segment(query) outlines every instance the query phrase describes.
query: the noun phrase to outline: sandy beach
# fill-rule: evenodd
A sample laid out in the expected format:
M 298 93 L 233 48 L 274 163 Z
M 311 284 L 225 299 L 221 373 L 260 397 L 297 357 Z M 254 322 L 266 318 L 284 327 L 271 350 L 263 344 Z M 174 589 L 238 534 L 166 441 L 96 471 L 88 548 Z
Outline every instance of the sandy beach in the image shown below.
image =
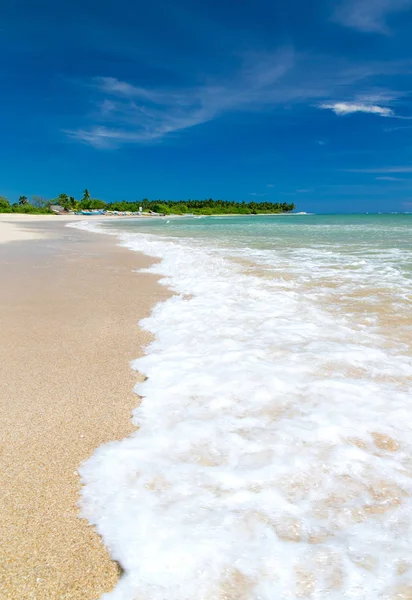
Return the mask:
M 113 588 L 119 574 L 118 567 L 110 558 L 99 537 L 85 520 L 78 518 L 79 477 L 77 473 L 78 465 L 103 443 L 124 437 L 132 431 L 130 416 L 139 399 L 131 391 L 139 376 L 130 369 L 129 361 L 138 356 L 150 338 L 137 327 L 138 320 L 149 314 L 153 305 L 167 294 L 152 275 L 133 273 L 134 269 L 150 264 L 149 258 L 116 246 L 114 238 L 89 233 L 65 227 L 66 222 L 74 217 L 35 217 L 5 214 L 0 216 L 0 320 L 1 334 L 0 357 L 1 436 L 0 507 L 1 518 L 0 539 L 0 597 L 6 599 L 94 599 Z

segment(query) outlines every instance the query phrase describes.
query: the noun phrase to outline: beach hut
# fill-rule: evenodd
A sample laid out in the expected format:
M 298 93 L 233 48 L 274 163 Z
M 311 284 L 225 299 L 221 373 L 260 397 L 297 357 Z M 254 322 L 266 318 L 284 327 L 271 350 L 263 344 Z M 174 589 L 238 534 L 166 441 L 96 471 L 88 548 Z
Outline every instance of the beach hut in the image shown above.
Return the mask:
M 52 205 L 50 206 L 50 210 L 56 214 L 64 214 L 67 212 L 63 206 L 55 204 L 57 205 Z

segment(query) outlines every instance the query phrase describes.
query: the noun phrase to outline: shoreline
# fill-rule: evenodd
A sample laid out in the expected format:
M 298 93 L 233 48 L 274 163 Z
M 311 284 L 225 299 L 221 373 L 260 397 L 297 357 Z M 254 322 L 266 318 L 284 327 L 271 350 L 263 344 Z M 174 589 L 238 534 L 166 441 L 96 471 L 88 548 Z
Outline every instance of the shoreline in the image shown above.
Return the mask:
M 186 238 L 124 235 L 124 245 L 156 256 L 162 261 L 153 268 L 176 293 L 172 302 L 162 303 L 142 325 L 157 339 L 145 355 L 133 365 L 149 378 L 136 387 L 144 400 L 133 415 L 139 430 L 124 440 L 101 449 L 82 467 L 84 512 L 126 570 L 110 598 L 192 598 L 261 596 L 267 598 L 294 590 L 301 597 L 314 590 L 326 596 L 332 592 L 348 597 L 360 590 L 350 582 L 365 581 L 364 565 L 353 562 L 353 555 L 371 557 L 368 572 L 377 594 L 395 598 L 408 592 L 403 574 L 393 575 L 397 565 L 408 556 L 399 533 L 410 511 L 411 479 L 398 473 L 412 452 L 404 417 L 408 404 L 410 357 L 399 350 L 411 339 L 405 328 L 409 313 L 406 297 L 402 304 L 396 290 L 411 295 L 411 285 L 385 271 L 386 231 L 376 240 L 375 226 L 367 235 L 364 230 L 342 250 L 340 231 L 331 241 L 328 218 L 319 232 L 289 229 L 290 238 L 300 240 L 285 251 L 257 226 L 257 244 L 250 243 L 250 230 L 240 239 L 233 257 L 247 260 L 236 267 L 226 246 Z M 409 258 L 410 242 L 406 223 L 402 235 L 395 223 L 392 237 Z M 319 559 L 314 586 L 309 591 L 296 570 L 298 564 L 309 573 Z M 382 256 L 369 258 L 370 245 L 359 257 L 358 243 L 367 239 Z M 397 300 L 397 316 L 389 299 Z M 383 361 L 387 370 L 379 378 Z
M 138 321 L 149 315 L 154 305 L 169 296 L 168 290 L 158 284 L 156 275 L 132 272 L 153 263 L 153 259 L 116 245 L 116 238 L 64 227 L 69 221 L 86 220 L 82 217 L 29 216 L 4 214 L 0 216 L 0 234 L 6 221 L 13 221 L 0 245 L 0 275 L 5 283 L 0 290 L 0 317 L 2 328 L 0 358 L 4 373 L 0 381 L 0 396 L 5 399 L 0 408 L 2 426 L 0 486 L 4 493 L 0 501 L 3 523 L 0 540 L 2 599 L 40 598 L 45 599 L 65 598 L 91 600 L 113 589 L 119 577 L 119 567 L 112 560 L 97 533 L 78 513 L 80 484 L 78 468 L 101 444 L 125 437 L 135 430 L 131 422 L 131 412 L 140 402 L 133 389 L 140 376 L 130 368 L 130 361 L 142 355 L 142 349 L 151 339 L 148 333 L 138 328 Z
M 223 247 L 160 238 L 122 235 L 122 246 L 157 257 L 160 262 L 151 267 L 176 294 L 171 302 L 160 303 L 141 324 L 155 342 L 132 366 L 143 374 L 134 388 L 144 400 L 133 412 L 134 432 L 127 437 L 117 418 L 117 406 L 102 406 L 102 396 L 83 398 L 85 382 L 107 385 L 106 374 L 119 375 L 127 360 L 118 368 L 110 359 L 98 379 L 94 370 L 97 352 L 106 351 L 110 337 L 90 338 L 82 327 L 72 343 L 79 353 L 92 350 L 92 361 L 83 354 L 73 370 L 73 354 L 62 354 L 62 328 L 57 342 L 53 326 L 60 327 L 65 312 L 46 321 L 53 341 L 75 376 L 83 368 L 77 408 L 82 429 L 86 423 L 93 434 L 118 423 L 120 441 L 106 445 L 82 464 L 82 512 L 101 534 L 105 544 L 125 568 L 119 583 L 113 591 L 118 574 L 103 549 L 95 553 L 93 529 L 88 535 L 76 570 L 49 552 L 47 570 L 51 559 L 62 574 L 80 573 L 69 589 L 47 587 L 40 590 L 39 598 L 88 598 L 94 585 L 96 600 L 106 582 L 110 597 L 243 597 L 245 591 L 269 596 L 274 590 L 308 592 L 294 566 L 311 569 L 318 556 L 323 557 L 316 574 L 319 593 L 353 594 L 352 580 L 365 581 L 364 564 L 352 561 L 353 555 L 370 557 L 368 572 L 378 595 L 408 595 L 404 574 L 397 569 L 409 556 L 400 532 L 411 509 L 412 483 L 403 467 L 412 450 L 404 417 L 408 404 L 410 361 L 410 333 L 407 329 L 411 281 L 397 255 L 385 254 L 388 242 L 386 228 L 377 236 L 375 219 L 341 250 L 341 232 L 329 240 L 330 220 L 319 218 L 320 232 L 313 242 L 313 232 L 295 232 L 304 253 L 297 262 L 295 244 L 279 256 L 273 245 L 254 256 L 249 232 L 239 241 L 238 250 L 247 250 L 249 262 L 236 268 Z M 26 261 L 37 269 L 37 283 L 47 276 L 48 261 L 36 262 L 36 252 L 62 252 L 69 262 L 51 275 L 64 279 L 70 330 L 84 314 L 73 314 L 73 285 L 94 304 L 109 304 L 107 319 L 99 309 L 94 334 L 111 329 L 114 314 L 108 293 L 118 295 L 116 310 L 121 310 L 132 279 L 112 278 L 116 269 L 105 241 L 116 239 L 71 228 L 61 233 L 69 244 L 50 236 L 44 244 L 29 241 L 13 245 L 16 252 L 25 247 Z M 9 308 L 21 319 L 21 306 L 33 312 L 33 301 L 44 307 L 27 286 L 28 275 Z M 395 248 L 408 257 L 411 251 L 408 225 L 388 227 Z M 31 356 L 9 347 L 15 362 L 16 383 L 37 369 L 30 367 Z M 58 461 L 60 434 L 54 417 L 52 456 Z M 18 435 L 30 433 L 38 415 L 32 413 L 28 428 L 16 419 Z M 45 328 L 41 326 L 33 347 L 40 356 Z M 65 390 L 59 376 L 55 395 L 48 400 L 50 408 Z M 388 258 L 400 267 L 396 278 L 386 269 Z M 20 487 L 33 474 L 24 461 Z M 39 234 L 56 229 L 40 223 L 33 227 Z M 48 412 L 42 411 L 42 433 L 48 432 Z M 359 257 L 358 242 L 373 241 Z M 268 264 L 272 277 L 255 277 Z M 37 490 L 36 503 L 49 507 Z M 19 528 L 27 538 L 30 522 Z M 298 512 L 298 518 L 291 518 L 290 503 Z M 69 398 L 68 417 L 72 417 L 73 401 Z M 119 358 L 118 335 L 113 356 Z M 370 257 L 370 247 L 380 251 Z

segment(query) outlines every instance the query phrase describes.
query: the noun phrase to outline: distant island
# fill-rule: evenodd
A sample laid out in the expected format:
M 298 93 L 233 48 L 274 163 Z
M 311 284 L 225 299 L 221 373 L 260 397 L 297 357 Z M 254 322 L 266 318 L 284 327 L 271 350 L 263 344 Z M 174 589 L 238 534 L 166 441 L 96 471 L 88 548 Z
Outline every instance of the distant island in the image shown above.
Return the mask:
M 177 215 L 192 214 L 197 215 L 230 214 L 271 214 L 292 212 L 295 208 L 295 204 L 264 202 L 240 202 L 208 199 L 202 200 L 183 200 L 179 201 L 165 200 L 151 200 L 145 199 L 133 202 L 121 201 L 107 203 L 102 200 L 92 198 L 88 190 L 86 188 L 81 199 L 77 200 L 72 196 L 65 194 L 59 194 L 56 198 L 49 200 L 34 195 L 30 202 L 26 196 L 21 196 L 16 203 L 10 203 L 7 198 L 0 196 L 0 213 L 9 213 L 48 214 L 53 212 L 51 207 L 58 206 L 67 212 L 74 213 L 84 210 L 92 210 L 135 213 L 140 211 L 168 215 L 173 214 Z

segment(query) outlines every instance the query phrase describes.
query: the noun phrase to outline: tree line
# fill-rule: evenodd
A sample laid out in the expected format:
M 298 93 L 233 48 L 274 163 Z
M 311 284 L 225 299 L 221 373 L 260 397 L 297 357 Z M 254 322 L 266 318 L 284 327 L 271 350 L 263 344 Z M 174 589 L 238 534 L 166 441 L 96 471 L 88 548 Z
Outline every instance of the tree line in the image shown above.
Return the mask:
M 146 198 L 140 201 L 120 201 L 109 203 L 92 197 L 86 188 L 80 200 L 66 194 L 60 194 L 50 201 L 38 196 L 33 196 L 30 202 L 26 196 L 20 196 L 18 201 L 12 204 L 5 198 L 0 196 L 0 212 L 10 212 L 40 214 L 52 213 L 50 206 L 58 205 L 67 211 L 77 212 L 83 210 L 102 210 L 124 212 L 137 212 L 142 208 L 143 212 L 154 212 L 164 214 L 238 214 L 258 214 L 292 212 L 295 208 L 295 204 L 264 202 L 240 202 L 208 199 L 202 200 L 183 200 L 179 201 L 165 200 L 150 200 Z
M 255 214 L 274 213 L 289 212 L 295 209 L 295 204 L 264 202 L 244 202 L 227 201 L 219 199 L 215 200 L 211 198 L 204 200 L 161 201 L 150 201 L 146 199 L 140 203 L 144 211 L 152 211 L 164 214 L 186 214 L 186 213 L 207 215 L 208 214 Z M 135 207 L 140 204 L 121 202 L 112 204 L 117 207 L 113 210 L 126 211 L 130 210 L 133 211 L 137 208 L 128 208 L 131 206 Z
M 53 212 L 50 207 L 54 205 L 58 205 L 68 211 L 75 211 L 80 210 L 84 207 L 81 205 L 90 203 L 91 199 L 89 191 L 86 189 L 83 194 L 81 200 L 77 200 L 72 196 L 65 194 L 59 194 L 59 196 L 53 199 L 46 199 L 40 196 L 33 196 L 30 202 L 26 195 L 21 195 L 16 203 L 10 203 L 7 198 L 0 196 L 0 212 L 5 213 L 17 213 L 40 214 L 52 214 Z M 95 201 L 94 202 L 102 203 L 99 200 Z

